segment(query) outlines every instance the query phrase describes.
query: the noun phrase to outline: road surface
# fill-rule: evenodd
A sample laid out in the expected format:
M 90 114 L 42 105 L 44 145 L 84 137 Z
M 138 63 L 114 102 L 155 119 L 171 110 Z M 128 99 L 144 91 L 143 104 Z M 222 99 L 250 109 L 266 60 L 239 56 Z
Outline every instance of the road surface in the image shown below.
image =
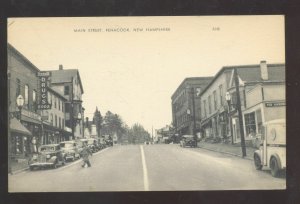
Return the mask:
M 9 175 L 9 192 L 65 192 L 106 191 L 169 191 L 216 190 L 282 189 L 286 189 L 286 178 L 273 178 L 269 171 L 257 171 L 254 167 L 253 162 L 242 158 L 222 154 L 198 148 L 182 148 L 177 145 L 158 144 L 156 145 L 118 145 L 103 150 L 94 154 L 91 158 L 92 168 L 81 168 L 82 161 L 80 160 L 70 163 L 57 169 L 27 171 L 13 175 Z

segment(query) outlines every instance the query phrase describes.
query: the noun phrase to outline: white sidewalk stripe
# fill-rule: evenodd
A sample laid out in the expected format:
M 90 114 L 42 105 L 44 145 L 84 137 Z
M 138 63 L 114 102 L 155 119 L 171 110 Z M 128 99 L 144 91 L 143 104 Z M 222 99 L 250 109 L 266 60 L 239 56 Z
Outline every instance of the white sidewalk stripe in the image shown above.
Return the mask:
M 141 153 L 142 161 L 143 171 L 144 185 L 144 189 L 145 191 L 149 191 L 148 175 L 147 170 L 146 162 L 144 152 L 143 146 L 141 145 L 140 144 Z

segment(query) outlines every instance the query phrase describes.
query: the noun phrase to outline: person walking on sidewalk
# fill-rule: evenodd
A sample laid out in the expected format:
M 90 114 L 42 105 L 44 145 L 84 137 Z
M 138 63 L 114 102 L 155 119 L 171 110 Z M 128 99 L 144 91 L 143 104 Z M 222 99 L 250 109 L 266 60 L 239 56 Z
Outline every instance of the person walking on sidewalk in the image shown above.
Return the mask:
M 83 146 L 83 151 L 82 149 L 81 154 L 83 158 L 84 163 L 83 163 L 82 167 L 86 167 L 85 166 L 87 163 L 88 167 L 91 167 L 90 160 L 89 162 L 89 158 L 90 154 L 92 157 L 92 152 L 90 148 L 88 147 L 87 143 L 84 143 Z

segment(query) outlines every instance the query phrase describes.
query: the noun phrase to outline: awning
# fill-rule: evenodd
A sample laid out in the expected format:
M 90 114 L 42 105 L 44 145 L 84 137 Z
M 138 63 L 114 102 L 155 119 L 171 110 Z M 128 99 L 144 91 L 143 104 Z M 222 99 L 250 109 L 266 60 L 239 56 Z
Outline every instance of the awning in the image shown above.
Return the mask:
M 32 134 L 27 128 L 22 125 L 20 121 L 19 122 L 16 118 L 12 118 L 10 121 L 10 128 L 12 132 L 16 132 L 18 133 L 27 135 L 32 136 Z
M 40 125 L 41 123 L 42 122 L 35 119 L 28 117 L 24 115 L 22 115 L 21 120 L 24 121 L 37 124 Z

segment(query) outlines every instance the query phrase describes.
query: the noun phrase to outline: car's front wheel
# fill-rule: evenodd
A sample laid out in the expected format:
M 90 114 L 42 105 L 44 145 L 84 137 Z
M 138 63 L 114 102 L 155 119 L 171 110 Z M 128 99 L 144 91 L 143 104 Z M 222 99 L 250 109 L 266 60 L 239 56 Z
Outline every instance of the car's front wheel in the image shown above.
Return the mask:
M 271 173 L 273 177 L 278 177 L 280 171 L 277 159 L 274 157 L 272 157 L 270 161 L 270 163 Z

